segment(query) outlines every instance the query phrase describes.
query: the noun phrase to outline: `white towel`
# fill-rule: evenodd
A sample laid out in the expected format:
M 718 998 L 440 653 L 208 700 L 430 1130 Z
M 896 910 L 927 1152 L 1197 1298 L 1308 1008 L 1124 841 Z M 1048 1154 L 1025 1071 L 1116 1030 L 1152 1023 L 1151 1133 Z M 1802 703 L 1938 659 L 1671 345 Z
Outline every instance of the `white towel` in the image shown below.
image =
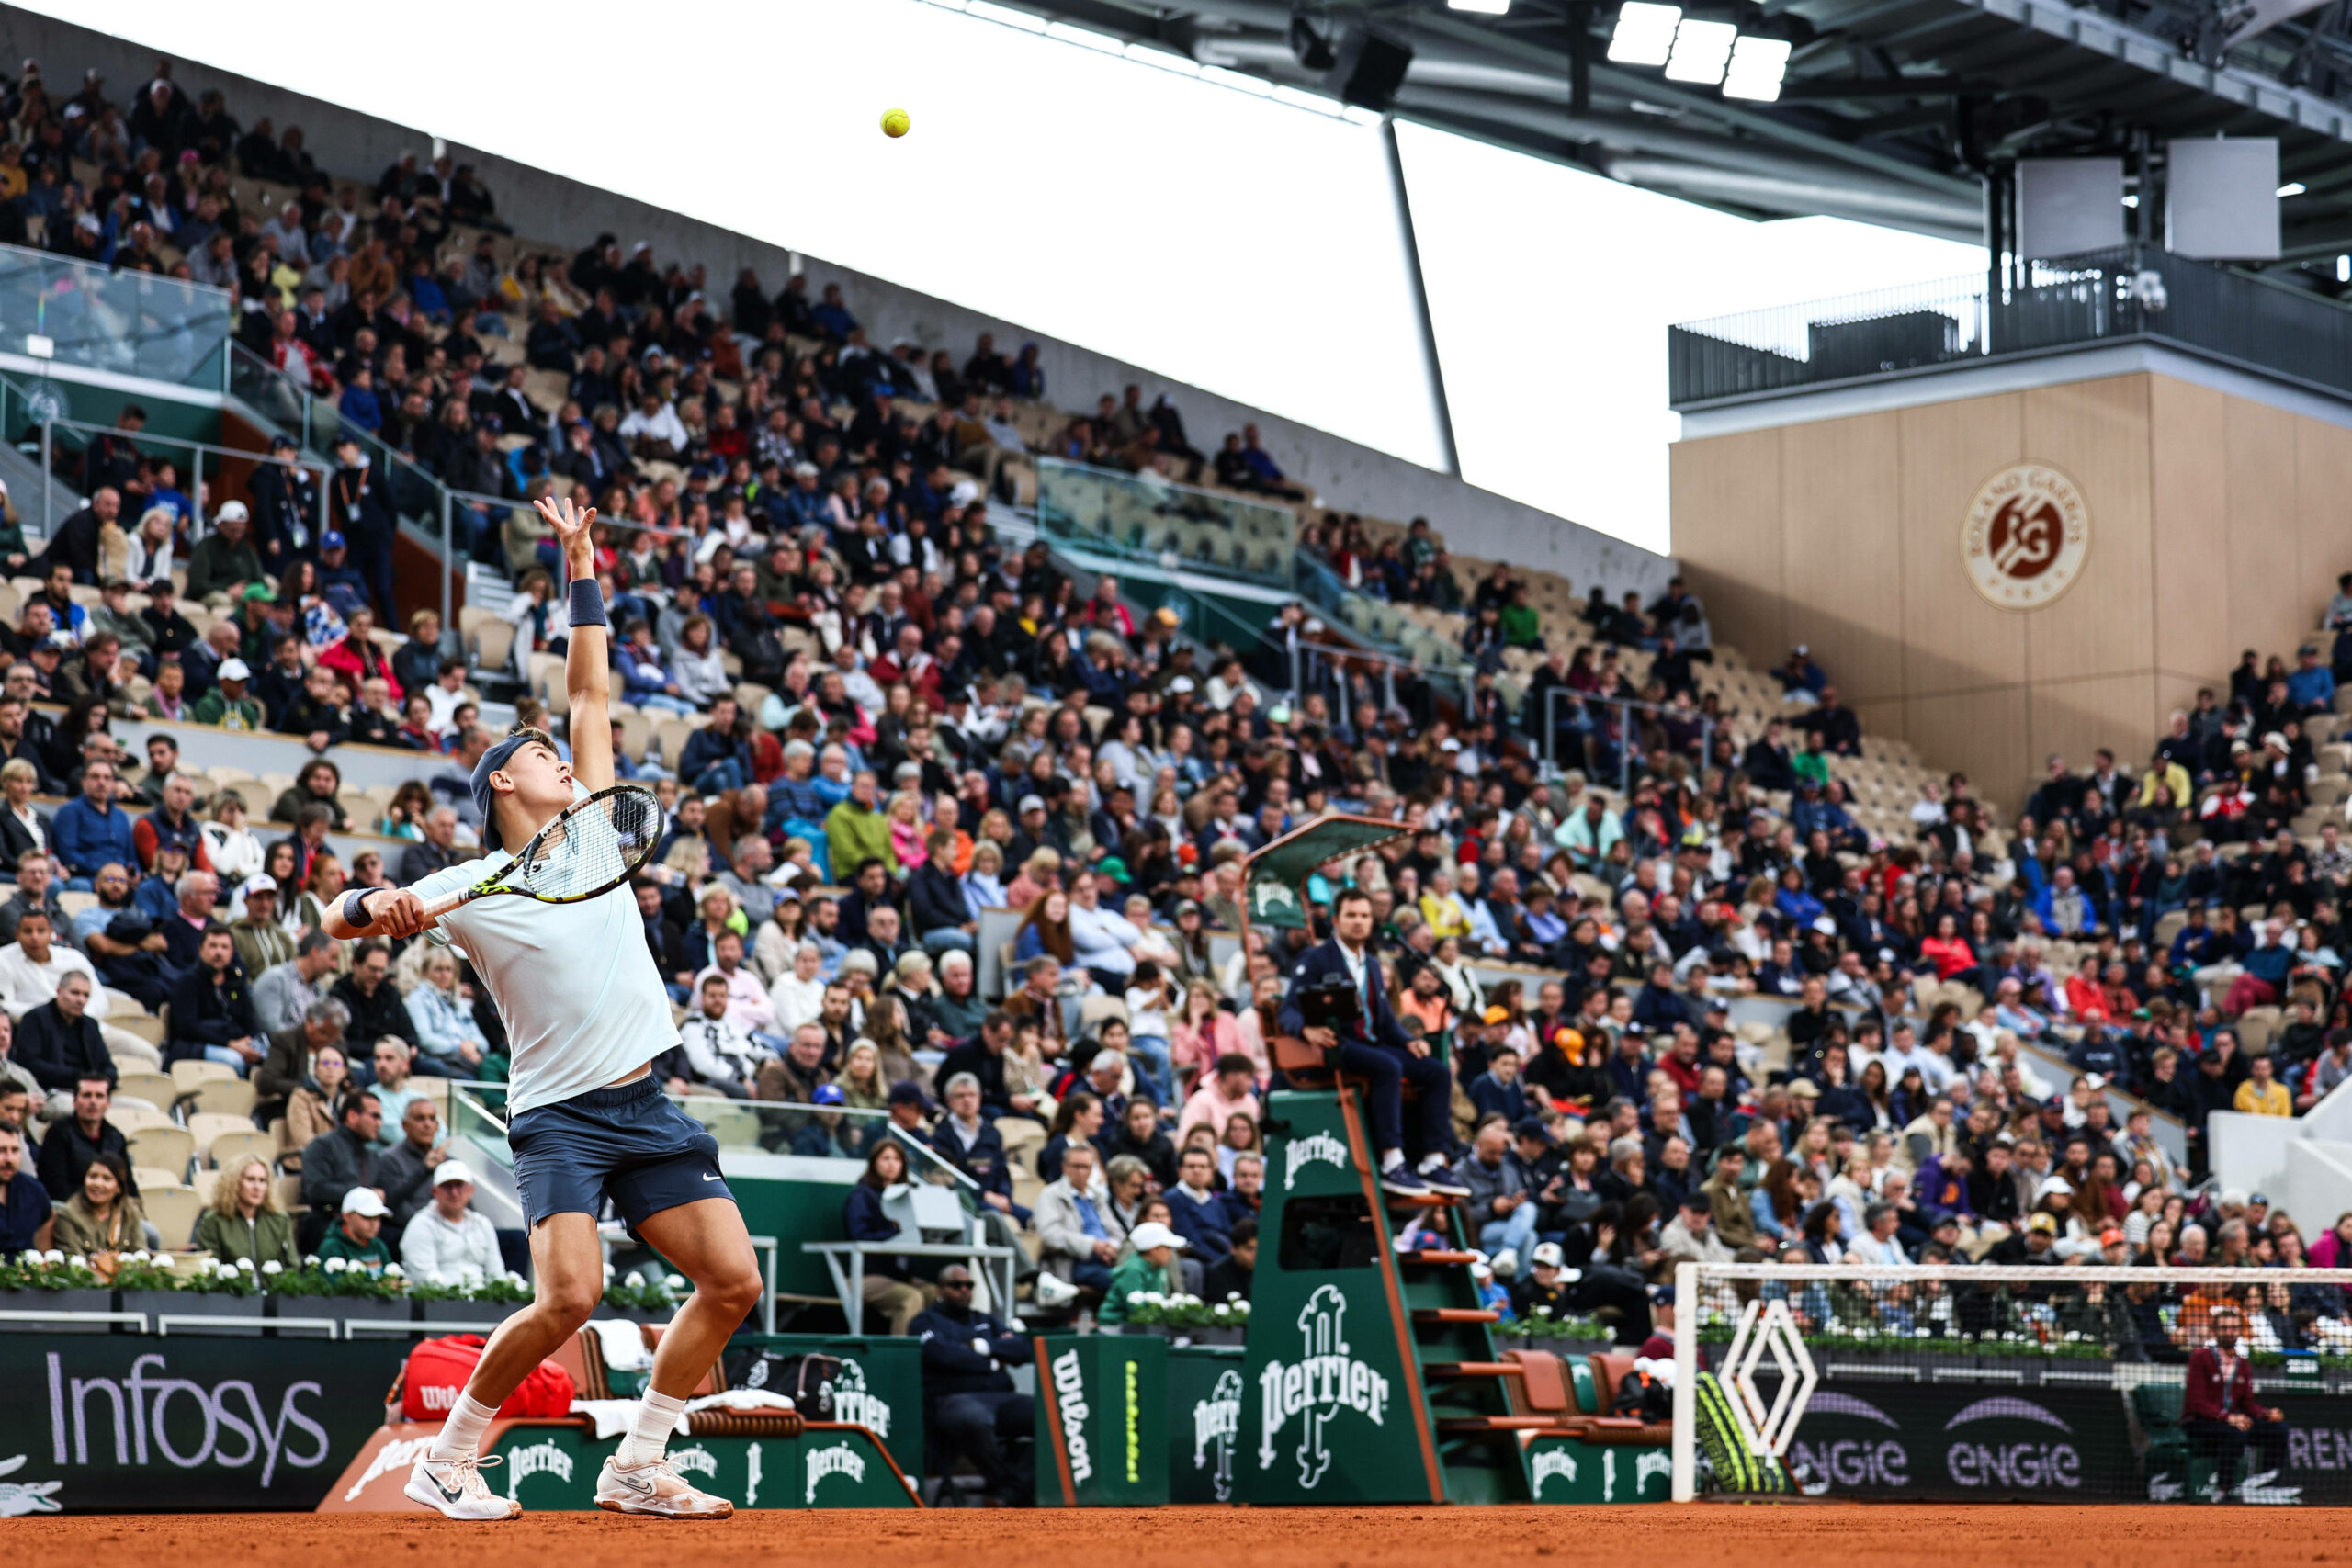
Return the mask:
M 594 1400 L 574 1399 L 571 1413 L 589 1416 L 598 1440 L 614 1438 L 628 1430 L 640 1403 L 637 1398 Z M 764 1391 L 737 1390 L 691 1400 L 685 1406 L 686 1414 L 715 1407 L 732 1411 L 788 1410 L 795 1408 L 790 1398 Z M 673 1431 L 683 1436 L 689 1429 L 684 1413 L 674 1423 Z

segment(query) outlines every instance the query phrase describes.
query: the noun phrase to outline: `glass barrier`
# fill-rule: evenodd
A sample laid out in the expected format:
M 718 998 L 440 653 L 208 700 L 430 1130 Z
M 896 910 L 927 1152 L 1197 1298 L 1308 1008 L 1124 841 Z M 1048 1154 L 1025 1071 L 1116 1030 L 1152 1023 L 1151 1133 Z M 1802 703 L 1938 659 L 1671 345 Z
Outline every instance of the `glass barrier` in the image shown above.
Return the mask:
M 1157 557 L 1164 567 L 1188 566 L 1291 586 L 1297 549 L 1298 519 L 1291 510 L 1174 483 L 1153 472 L 1132 474 L 1040 457 L 1036 513 L 1041 530 L 1079 542 L 1098 541 L 1127 553 Z
M 169 382 L 218 389 L 223 384 L 225 350 L 233 322 L 231 296 L 221 289 L 143 272 L 118 271 L 39 251 L 0 245 L 0 352 Z

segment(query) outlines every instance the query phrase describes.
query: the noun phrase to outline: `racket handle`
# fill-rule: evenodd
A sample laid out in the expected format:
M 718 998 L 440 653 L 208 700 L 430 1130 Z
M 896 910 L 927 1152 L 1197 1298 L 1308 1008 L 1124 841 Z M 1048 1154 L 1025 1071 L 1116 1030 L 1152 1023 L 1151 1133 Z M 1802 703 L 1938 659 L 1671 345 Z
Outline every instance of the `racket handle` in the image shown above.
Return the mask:
M 470 889 L 460 889 L 424 904 L 424 912 L 427 925 L 438 920 L 441 917 L 468 903 L 473 896 Z

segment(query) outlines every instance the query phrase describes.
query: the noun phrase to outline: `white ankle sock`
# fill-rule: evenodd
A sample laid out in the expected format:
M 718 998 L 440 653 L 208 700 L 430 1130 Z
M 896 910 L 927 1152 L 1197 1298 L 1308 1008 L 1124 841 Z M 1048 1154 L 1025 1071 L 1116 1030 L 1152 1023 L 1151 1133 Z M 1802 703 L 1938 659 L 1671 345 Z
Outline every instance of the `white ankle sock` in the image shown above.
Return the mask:
M 1380 1168 L 1383 1173 L 1401 1168 L 1405 1162 L 1405 1157 L 1401 1149 L 1391 1149 L 1384 1152 L 1380 1160 Z
M 1442 1168 L 1446 1164 L 1442 1154 L 1431 1154 L 1424 1156 L 1417 1168 L 1418 1171 L 1424 1174 Z
M 439 1461 L 471 1457 L 476 1453 L 481 1438 L 496 1413 L 495 1407 L 484 1404 L 467 1394 L 461 1393 L 429 1450 L 430 1457 Z
M 678 1418 L 684 1412 L 686 1401 L 660 1393 L 649 1388 L 615 1454 L 615 1463 L 621 1468 L 633 1468 L 660 1461 L 664 1457 L 667 1439 L 674 1431 Z

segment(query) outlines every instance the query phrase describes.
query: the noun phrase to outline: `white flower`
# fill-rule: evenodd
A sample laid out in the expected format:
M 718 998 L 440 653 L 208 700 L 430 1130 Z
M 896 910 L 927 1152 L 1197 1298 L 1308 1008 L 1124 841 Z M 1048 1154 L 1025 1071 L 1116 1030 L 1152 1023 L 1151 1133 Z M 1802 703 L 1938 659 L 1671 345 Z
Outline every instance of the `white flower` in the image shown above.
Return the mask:
M 527 1283 L 523 1276 L 518 1272 L 509 1270 L 504 1277 L 509 1285 L 519 1288 L 523 1287 Z
M 255 1272 L 255 1265 L 253 1259 L 249 1257 L 237 1259 L 237 1268 L 242 1271 L 249 1274 Z
M 283 1266 L 278 1260 L 273 1259 L 263 1264 L 260 1272 L 266 1276 L 275 1276 L 280 1274 L 283 1270 Z
M 1146 1304 L 1146 1292 L 1139 1291 L 1129 1291 L 1126 1296 L 1126 1303 L 1131 1307 Z
M 217 1259 L 209 1255 L 198 1257 L 193 1268 L 193 1272 L 199 1276 L 208 1276 L 215 1272 L 218 1267 Z
M 673 1292 L 685 1290 L 687 1282 L 683 1276 L 673 1273 L 665 1276 L 662 1282 L 665 1288 Z
M 429 1282 L 437 1286 L 447 1286 L 455 1282 L 448 1271 L 444 1269 L 435 1269 L 429 1277 Z
M 332 1274 L 339 1274 L 345 1272 L 348 1267 L 347 1261 L 341 1258 L 333 1258 L 325 1260 L 322 1266 L 325 1272 Z
M 305 1255 L 302 1260 L 302 1266 L 306 1268 L 315 1268 L 320 1266 L 321 1261 L 317 1254 Z
M 386 1264 L 383 1271 L 386 1277 L 397 1279 L 404 1277 L 403 1269 L 400 1264 L 395 1262 Z
M 62 1250 L 51 1248 L 42 1255 L 41 1261 L 53 1266 L 66 1262 L 66 1257 Z
M 82 1254 L 74 1254 L 66 1259 L 68 1266 L 74 1269 L 87 1269 L 87 1258 Z
M 640 1288 L 645 1284 L 644 1275 L 640 1271 L 633 1270 L 624 1277 L 623 1282 L 625 1286 L 631 1288 Z
M 615 1266 L 608 1261 L 604 1264 L 604 1277 L 608 1280 L 614 1278 L 616 1271 Z
M 1218 1303 L 1212 1309 L 1214 1317 L 1221 1320 L 1229 1319 L 1231 1315 L 1230 1307 L 1225 1303 Z
M 1538 1304 L 1533 1307 L 1533 1314 L 1536 1317 L 1548 1319 L 1552 1314 L 1549 1306 Z

